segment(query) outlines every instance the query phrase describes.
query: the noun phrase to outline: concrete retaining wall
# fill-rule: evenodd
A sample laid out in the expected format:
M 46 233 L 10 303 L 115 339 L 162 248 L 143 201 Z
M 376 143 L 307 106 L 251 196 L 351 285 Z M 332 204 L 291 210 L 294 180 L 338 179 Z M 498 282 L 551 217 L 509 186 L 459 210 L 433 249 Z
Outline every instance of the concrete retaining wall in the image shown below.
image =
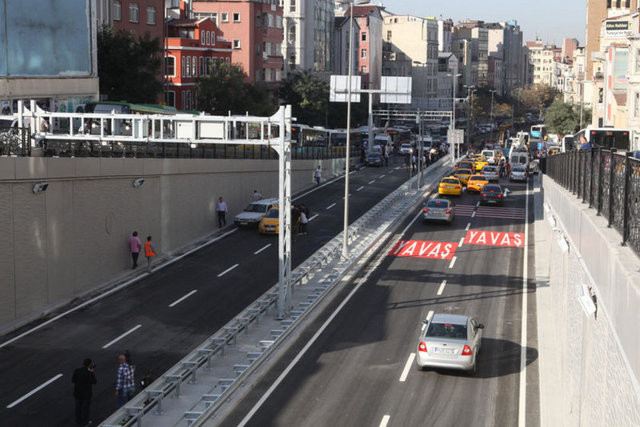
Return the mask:
M 545 175 L 541 197 L 558 220 L 555 231 L 547 221 L 536 223 L 536 268 L 539 277 L 546 272 L 548 286 L 538 288 L 538 313 L 541 350 L 541 385 L 542 425 L 577 425 L 592 426 L 613 425 L 640 426 L 640 388 L 637 383 L 640 376 L 640 259 L 628 248 L 620 247 L 620 234 L 606 226 L 605 220 Z M 587 315 L 579 301 L 581 283 L 591 286 L 597 298 L 597 315 Z M 557 242 L 558 235 L 570 237 L 571 248 L 564 254 Z
M 155 246 L 161 255 L 168 255 L 215 230 L 216 226 L 215 210 L 217 198 L 221 195 L 228 202 L 230 219 L 247 205 L 255 188 L 266 196 L 278 196 L 278 161 L 268 160 L 59 158 L 0 158 L 0 291 L 0 329 L 7 330 L 57 305 L 96 289 L 126 273 L 131 266 L 127 240 L 133 230 L 137 230 L 142 240 L 152 234 Z M 313 171 L 320 163 L 325 180 L 344 173 L 344 159 L 293 162 L 292 185 L 294 193 L 312 185 Z M 50 183 L 46 192 L 33 194 L 32 186 L 41 180 Z M 139 177 L 145 178 L 144 185 L 134 189 L 131 182 Z

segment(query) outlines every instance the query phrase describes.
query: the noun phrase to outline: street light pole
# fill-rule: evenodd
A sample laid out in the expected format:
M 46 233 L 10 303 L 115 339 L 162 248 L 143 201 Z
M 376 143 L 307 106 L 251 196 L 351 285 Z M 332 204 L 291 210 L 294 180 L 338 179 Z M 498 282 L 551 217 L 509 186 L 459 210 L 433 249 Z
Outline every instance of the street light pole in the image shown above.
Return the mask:
M 491 129 L 493 132 L 493 111 L 494 99 L 494 95 L 496 92 L 496 90 L 490 90 L 491 94 L 491 98 L 490 117 L 490 121 Z

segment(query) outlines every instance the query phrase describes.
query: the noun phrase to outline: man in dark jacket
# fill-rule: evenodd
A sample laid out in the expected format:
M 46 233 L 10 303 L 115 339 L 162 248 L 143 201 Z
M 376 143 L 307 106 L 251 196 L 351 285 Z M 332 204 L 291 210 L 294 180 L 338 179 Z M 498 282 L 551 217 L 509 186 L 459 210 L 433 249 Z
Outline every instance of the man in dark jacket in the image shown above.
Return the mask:
M 89 417 L 90 411 L 90 406 L 92 394 L 92 386 L 98 382 L 94 372 L 95 366 L 90 358 L 85 359 L 82 367 L 76 369 L 73 374 L 72 379 L 74 386 L 75 410 L 76 424 L 79 426 L 85 426 L 90 423 Z

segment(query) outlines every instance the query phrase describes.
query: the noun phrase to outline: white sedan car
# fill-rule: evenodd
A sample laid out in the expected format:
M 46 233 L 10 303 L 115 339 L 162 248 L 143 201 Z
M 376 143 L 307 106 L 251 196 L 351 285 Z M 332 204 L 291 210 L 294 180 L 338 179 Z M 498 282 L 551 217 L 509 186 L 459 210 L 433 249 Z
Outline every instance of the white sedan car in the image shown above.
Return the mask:
M 419 369 L 430 368 L 443 368 L 469 371 L 475 374 L 477 365 L 477 356 L 481 346 L 482 329 L 485 327 L 475 319 L 463 315 L 441 314 L 434 314 L 430 320 L 424 319 L 426 326 L 419 339 L 417 350 L 416 362 Z
M 413 150 L 412 145 L 408 143 L 403 143 L 405 144 L 401 144 L 400 149 L 400 153 L 403 154 L 412 154 Z

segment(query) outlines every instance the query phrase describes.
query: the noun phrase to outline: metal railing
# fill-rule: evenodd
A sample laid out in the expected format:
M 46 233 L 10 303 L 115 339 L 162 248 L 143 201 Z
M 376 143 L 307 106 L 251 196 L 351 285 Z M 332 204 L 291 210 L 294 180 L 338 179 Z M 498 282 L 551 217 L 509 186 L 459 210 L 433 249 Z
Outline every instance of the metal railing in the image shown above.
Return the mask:
M 607 220 L 608 226 L 616 229 L 622 236 L 622 245 L 628 245 L 640 256 L 640 159 L 632 157 L 630 153 L 597 148 L 592 150 L 573 151 L 549 157 L 547 161 L 547 174 L 556 181 L 594 209 Z
M 14 127 L 10 128 L 0 129 L 0 156 L 18 156 L 22 157 L 31 155 L 31 148 L 28 128 L 18 128 Z

